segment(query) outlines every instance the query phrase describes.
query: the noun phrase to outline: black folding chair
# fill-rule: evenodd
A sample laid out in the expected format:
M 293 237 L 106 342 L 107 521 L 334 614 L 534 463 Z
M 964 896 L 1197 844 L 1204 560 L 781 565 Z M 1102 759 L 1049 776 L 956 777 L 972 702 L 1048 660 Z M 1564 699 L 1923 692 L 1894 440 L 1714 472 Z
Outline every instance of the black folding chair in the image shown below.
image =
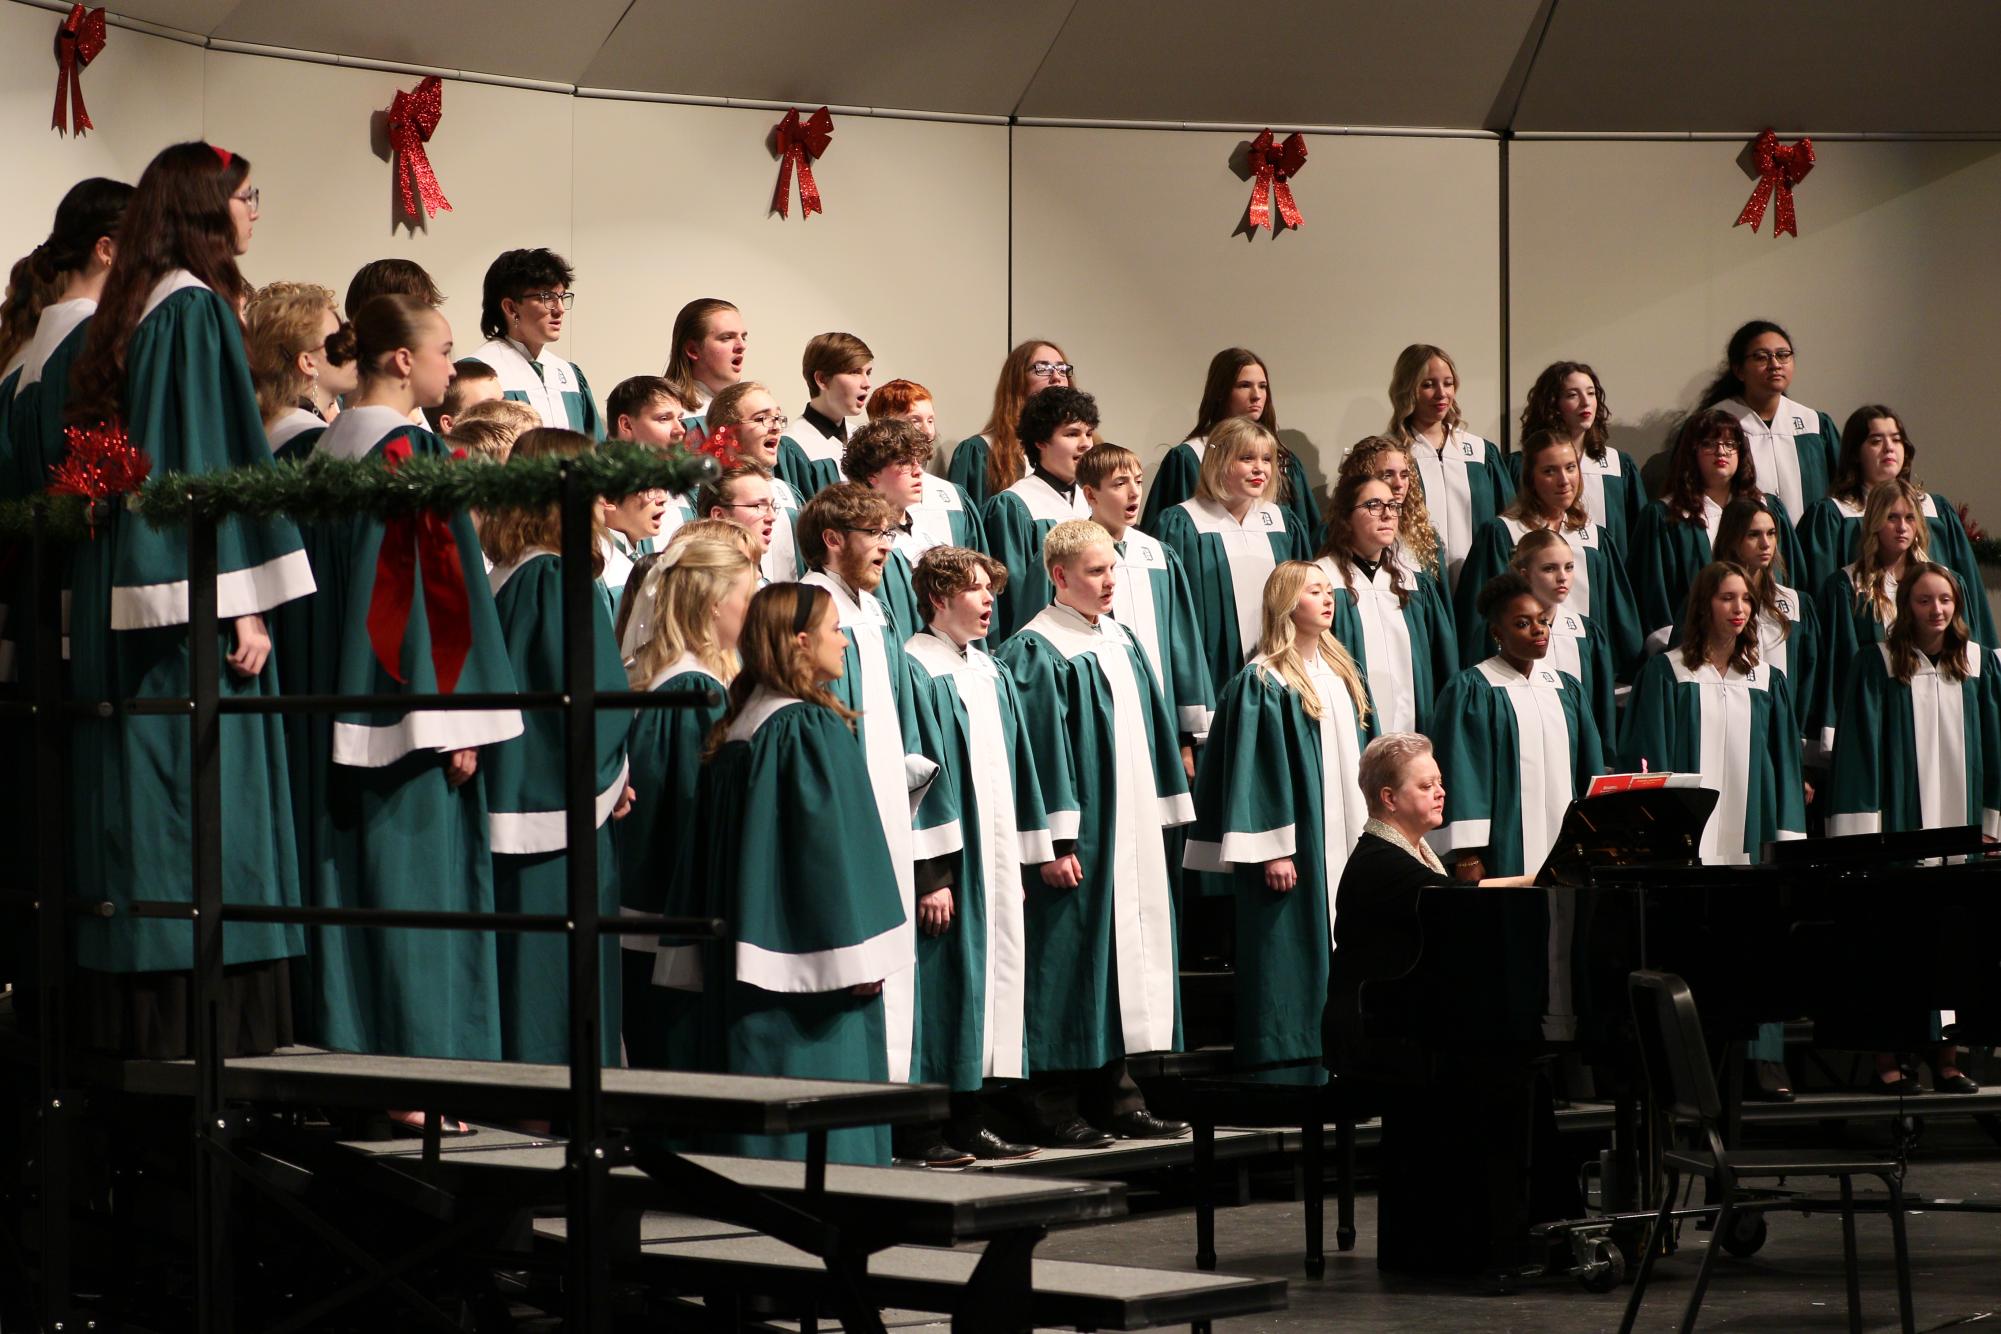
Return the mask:
M 1670 1146 L 1662 1154 L 1667 1189 L 1643 1245 L 1641 1262 L 1621 1326 L 1621 1334 L 1632 1331 L 1656 1260 L 1668 1235 L 1669 1218 L 1683 1173 L 1712 1182 L 1719 1212 L 1679 1329 L 1688 1334 L 1693 1329 L 1723 1238 L 1729 1235 L 1735 1213 L 1746 1208 L 1798 1206 L 1739 1201 L 1739 1181 L 1799 1176 L 1828 1176 L 1838 1178 L 1850 1329 L 1860 1334 L 1862 1326 L 1852 1178 L 1872 1174 L 1886 1184 L 1894 1246 L 1901 1328 L 1908 1334 L 1914 1329 L 1903 1195 L 1896 1160 L 1832 1150 L 1726 1150 L 1720 1132 L 1722 1108 L 1693 996 L 1680 976 L 1638 970 L 1630 975 L 1629 993 L 1652 1103 L 1667 1126 Z M 1672 1148 L 1676 1129 L 1688 1129 L 1698 1148 Z

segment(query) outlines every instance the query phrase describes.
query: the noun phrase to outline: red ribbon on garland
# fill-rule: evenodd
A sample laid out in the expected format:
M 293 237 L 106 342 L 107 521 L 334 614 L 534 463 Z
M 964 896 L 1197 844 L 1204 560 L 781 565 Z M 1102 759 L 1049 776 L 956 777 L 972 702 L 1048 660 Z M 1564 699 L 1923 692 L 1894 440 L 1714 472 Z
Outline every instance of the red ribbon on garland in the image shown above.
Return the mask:
M 780 157 L 780 172 L 772 206 L 783 217 L 789 217 L 789 198 L 793 173 L 796 166 L 803 218 L 817 212 L 824 212 L 820 193 L 812 171 L 811 162 L 824 154 L 829 145 L 833 128 L 829 109 L 824 106 L 802 121 L 798 108 L 788 110 L 776 129 L 776 148 Z
M 409 623 L 417 581 L 421 577 L 432 660 L 439 692 L 450 693 L 456 686 L 471 648 L 469 599 L 457 544 L 448 519 L 433 511 L 387 519 L 379 550 L 367 623 L 372 648 L 383 669 L 399 683 L 407 683 L 401 668 L 402 647 Z M 408 436 L 400 436 L 384 447 L 385 464 L 393 473 L 414 453 Z
M 1781 145 L 1774 131 L 1768 128 L 1755 139 L 1752 146 L 1752 157 L 1759 173 L 1759 181 L 1734 225 L 1750 224 L 1755 233 L 1759 228 L 1768 205 L 1776 195 L 1777 205 L 1773 236 L 1798 235 L 1792 189 L 1803 180 L 1815 165 L 1815 153 L 1809 138 L 1803 138 L 1791 145 Z
M 94 127 L 86 109 L 80 85 L 80 73 L 104 48 L 107 39 L 106 12 L 102 7 L 88 12 L 82 3 L 73 5 L 55 33 L 54 48 L 58 71 L 52 126 L 57 131 L 81 136 Z M 65 93 L 71 110 L 67 122 L 65 116 Z
M 424 147 L 440 124 L 442 112 L 442 82 L 438 76 L 426 76 L 413 91 L 397 91 L 387 114 L 388 143 L 396 156 L 400 208 L 403 215 L 415 219 L 432 217 L 439 211 L 453 211 L 440 186 Z
M 1301 134 L 1294 132 L 1281 143 L 1276 141 L 1272 130 L 1267 128 L 1252 141 L 1248 159 L 1255 181 L 1248 212 L 1248 221 L 1252 231 L 1267 227 L 1275 233 L 1277 229 L 1272 220 L 1272 204 L 1275 196 L 1279 216 L 1287 227 L 1297 229 L 1304 223 L 1288 181 L 1306 164 L 1307 146 Z
M 742 463 L 741 448 L 734 425 L 726 425 L 706 431 L 701 423 L 690 426 L 687 432 L 686 446 L 692 451 L 714 458 L 721 469 L 726 471 Z
M 91 426 L 71 426 L 64 428 L 67 446 L 64 458 L 50 469 L 50 493 L 76 495 L 92 502 L 87 511 L 91 535 L 95 536 L 97 502 L 137 491 L 150 474 L 152 462 L 149 456 L 132 444 L 120 422 L 113 421 Z

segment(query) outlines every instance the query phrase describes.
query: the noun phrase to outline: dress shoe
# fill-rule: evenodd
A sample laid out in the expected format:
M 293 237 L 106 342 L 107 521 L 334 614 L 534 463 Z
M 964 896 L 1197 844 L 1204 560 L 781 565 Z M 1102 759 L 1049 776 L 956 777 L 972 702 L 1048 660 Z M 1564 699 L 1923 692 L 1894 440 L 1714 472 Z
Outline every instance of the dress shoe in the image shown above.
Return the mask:
M 941 1141 L 921 1146 L 916 1152 L 895 1155 L 904 1161 L 930 1168 L 958 1168 L 970 1165 L 976 1160 L 973 1154 L 954 1147 Z
M 1040 1152 L 1038 1146 L 1007 1141 L 988 1128 L 983 1126 L 968 1133 L 947 1134 L 953 1147 L 970 1154 L 976 1159 L 987 1161 L 1018 1160 L 1033 1157 Z
M 1945 1094 L 1974 1094 L 1980 1092 L 1980 1085 L 1962 1072 L 1955 1071 L 1950 1074 L 1936 1074 L 1932 1085 L 1937 1092 Z
M 1068 1149 L 1097 1149 L 1106 1147 L 1116 1142 L 1116 1136 L 1099 1129 L 1079 1116 L 1042 1133 L 1042 1147 Z
M 1122 1138 L 1135 1139 L 1178 1139 L 1192 1133 L 1188 1122 L 1159 1118 L 1144 1108 L 1114 1116 L 1103 1128 Z
M 1885 1080 L 1882 1074 L 1890 1072 L 1879 1072 L 1867 1081 L 1867 1091 L 1890 1096 L 1916 1096 L 1925 1094 L 1928 1090 L 1913 1075 L 1907 1072 L 1900 1072 L 1901 1077 L 1894 1081 Z

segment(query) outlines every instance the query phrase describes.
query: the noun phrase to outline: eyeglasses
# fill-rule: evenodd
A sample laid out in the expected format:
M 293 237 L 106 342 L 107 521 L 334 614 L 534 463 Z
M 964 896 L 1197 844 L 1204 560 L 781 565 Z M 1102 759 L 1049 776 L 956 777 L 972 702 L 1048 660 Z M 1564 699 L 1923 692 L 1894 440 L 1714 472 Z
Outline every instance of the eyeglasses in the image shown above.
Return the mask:
M 1031 373 L 1039 376 L 1048 377 L 1059 373 L 1067 379 L 1075 369 L 1073 364 L 1061 361 L 1055 362 L 1039 360 L 1030 364 L 1029 369 Z
M 1763 366 L 1788 365 L 1793 361 L 1795 353 L 1790 347 L 1780 349 L 1757 349 L 1747 354 L 1746 361 L 1754 365 Z
M 774 411 L 765 411 L 745 419 L 746 423 L 767 431 L 783 431 L 790 425 L 790 419 L 782 413 Z
M 1371 516 L 1396 515 L 1401 513 L 1403 505 L 1396 501 L 1377 498 L 1357 503 L 1355 508 L 1368 512 Z
M 1706 441 L 1698 444 L 1698 452 L 1712 454 L 1736 454 L 1740 452 L 1740 448 L 1737 444 L 1727 441 Z
M 892 542 L 898 530 L 894 527 L 874 528 L 844 527 L 843 531 L 869 537 L 879 544 L 886 544 Z
M 770 514 L 775 513 L 776 506 L 773 500 L 767 498 L 756 502 L 727 502 L 724 507 L 733 510 L 746 510 L 756 514 Z
M 250 212 L 256 215 L 260 210 L 260 202 L 261 194 L 259 188 L 254 187 L 235 193 L 230 197 L 237 201 L 245 203 Z
M 559 292 L 546 290 L 524 292 L 519 300 L 536 302 L 547 305 L 558 305 L 566 311 L 573 308 L 576 294 L 572 291 Z

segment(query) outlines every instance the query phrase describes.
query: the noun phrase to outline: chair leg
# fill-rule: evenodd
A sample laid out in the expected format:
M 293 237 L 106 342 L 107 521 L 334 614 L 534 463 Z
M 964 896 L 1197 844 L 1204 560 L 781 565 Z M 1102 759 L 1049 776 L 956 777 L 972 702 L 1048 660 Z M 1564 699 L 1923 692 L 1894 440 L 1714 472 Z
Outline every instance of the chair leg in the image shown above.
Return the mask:
M 1325 1272 L 1324 1239 L 1324 1124 L 1317 1120 L 1308 1120 L 1303 1126 L 1303 1147 L 1302 1166 L 1304 1181 L 1305 1274 L 1310 1279 L 1322 1278 Z
M 1196 1198 L 1196 1262 L 1199 1270 L 1212 1271 L 1216 1268 L 1214 1175 L 1215 1165 L 1215 1126 L 1205 1119 L 1197 1121 L 1194 1128 L 1194 1167 Z
M 1676 1196 L 1679 1172 L 1670 1165 L 1667 1171 L 1667 1189 L 1658 1213 L 1642 1240 L 1640 1265 L 1635 1276 L 1620 1328 L 1620 1334 L 1631 1334 L 1657 1257 L 1665 1245 L 1669 1224 L 1669 1216 Z
M 1906 1225 L 1905 1206 L 1901 1183 L 1894 1174 L 1885 1174 L 1884 1179 L 1889 1195 L 1889 1208 L 1893 1237 L 1900 1321 L 1903 1334 L 1914 1334 L 1914 1317 L 1911 1287 L 1911 1276 Z
M 1838 1179 L 1842 1209 L 1842 1226 L 1844 1269 L 1851 1334 L 1862 1334 L 1862 1322 L 1859 1273 L 1856 1241 L 1852 1178 L 1844 1174 Z
M 1680 1329 L 1682 1334 L 1693 1334 L 1698 1313 L 1718 1255 L 1722 1249 L 1720 1240 L 1728 1234 L 1734 1220 L 1736 1190 L 1734 1181 L 1719 1173 L 1713 1180 L 1718 1191 L 1719 1207 L 1709 1242 L 1702 1258 Z
M 1336 1151 L 1339 1162 L 1339 1189 L 1337 1219 L 1337 1249 L 1344 1253 L 1354 1250 L 1356 1238 L 1354 1188 L 1355 1147 L 1354 1142 L 1354 1123 L 1351 1115 L 1343 1114 L 1336 1126 Z

